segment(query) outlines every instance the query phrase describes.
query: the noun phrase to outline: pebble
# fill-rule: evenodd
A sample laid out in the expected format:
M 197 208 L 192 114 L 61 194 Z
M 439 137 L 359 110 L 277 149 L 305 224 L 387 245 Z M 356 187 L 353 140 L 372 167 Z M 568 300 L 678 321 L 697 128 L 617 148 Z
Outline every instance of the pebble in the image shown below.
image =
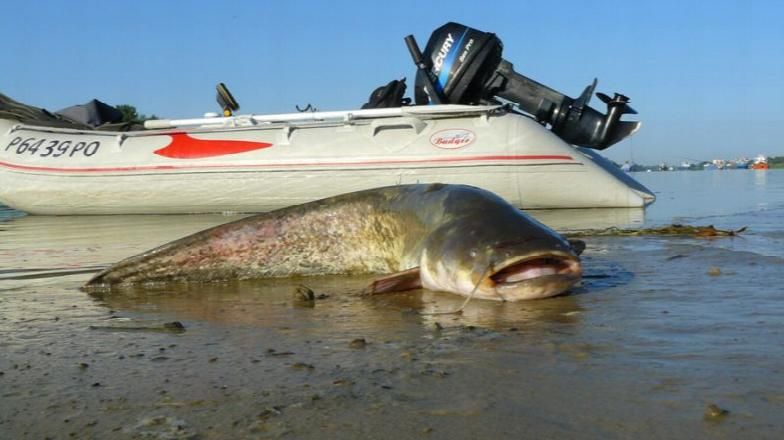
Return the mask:
M 309 364 L 301 362 L 297 362 L 297 363 L 292 364 L 292 368 L 299 369 L 306 369 L 311 370 L 315 368 L 312 364 Z
M 704 419 L 708 421 L 718 422 L 722 420 L 729 414 L 729 410 L 722 408 L 715 404 L 711 403 L 706 408 L 704 414 Z
M 185 326 L 179 321 L 173 321 L 171 322 L 167 322 L 163 324 L 163 328 L 174 332 L 181 332 L 185 331 Z
M 315 302 L 316 296 L 312 289 L 304 285 L 299 285 L 295 290 L 294 297 L 295 305 L 301 307 L 306 307 L 311 308 L 315 306 Z
M 353 340 L 349 343 L 349 347 L 355 349 L 364 349 L 367 345 L 367 341 L 363 338 L 358 338 Z

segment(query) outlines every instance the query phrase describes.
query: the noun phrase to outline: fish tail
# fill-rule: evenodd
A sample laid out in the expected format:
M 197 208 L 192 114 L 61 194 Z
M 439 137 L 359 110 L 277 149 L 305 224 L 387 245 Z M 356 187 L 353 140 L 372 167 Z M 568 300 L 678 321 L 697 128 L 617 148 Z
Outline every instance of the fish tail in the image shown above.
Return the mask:
M 132 257 L 109 267 L 103 270 L 91 278 L 85 285 L 85 287 L 107 287 L 115 284 L 128 283 L 136 279 L 150 267 L 149 261 L 150 259 L 148 255 L 141 255 L 143 256 Z

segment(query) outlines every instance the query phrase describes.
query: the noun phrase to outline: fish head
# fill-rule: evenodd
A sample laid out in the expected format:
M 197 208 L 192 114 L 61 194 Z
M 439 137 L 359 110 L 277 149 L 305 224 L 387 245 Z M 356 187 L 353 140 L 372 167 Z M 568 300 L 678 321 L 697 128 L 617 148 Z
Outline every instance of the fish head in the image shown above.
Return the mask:
M 433 290 L 450 291 L 477 298 L 505 301 L 515 301 L 550 297 L 564 293 L 581 280 L 582 268 L 578 254 L 569 242 L 557 233 L 521 212 L 521 218 L 493 223 L 457 221 L 443 226 L 429 237 L 422 254 L 420 268 L 423 287 Z

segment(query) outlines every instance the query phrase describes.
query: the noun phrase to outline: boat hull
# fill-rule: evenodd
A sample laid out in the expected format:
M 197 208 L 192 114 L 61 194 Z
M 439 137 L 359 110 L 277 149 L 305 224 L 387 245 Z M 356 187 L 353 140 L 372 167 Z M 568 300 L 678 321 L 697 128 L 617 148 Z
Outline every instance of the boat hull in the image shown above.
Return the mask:
M 59 129 L 24 125 L 0 119 L 0 202 L 28 213 L 61 215 L 238 212 L 264 211 L 352 191 L 395 184 L 440 182 L 475 185 L 493 191 L 521 208 L 641 207 L 653 201 L 653 195 L 643 186 L 613 172 L 598 154 L 570 146 L 535 122 L 521 115 L 483 110 L 453 114 L 428 114 L 350 121 L 282 122 L 243 126 L 207 126 L 120 133 Z

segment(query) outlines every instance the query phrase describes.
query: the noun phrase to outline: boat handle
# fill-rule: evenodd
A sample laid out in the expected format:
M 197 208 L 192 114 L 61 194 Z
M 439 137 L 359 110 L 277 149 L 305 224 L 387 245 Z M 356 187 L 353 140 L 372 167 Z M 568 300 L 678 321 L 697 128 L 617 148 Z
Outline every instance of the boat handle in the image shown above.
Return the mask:
M 385 119 L 376 119 L 371 124 L 372 136 L 376 136 L 380 131 L 388 129 L 412 128 L 416 134 L 421 133 L 427 125 L 425 122 L 418 118 L 412 117 L 401 117 L 403 118 Z

